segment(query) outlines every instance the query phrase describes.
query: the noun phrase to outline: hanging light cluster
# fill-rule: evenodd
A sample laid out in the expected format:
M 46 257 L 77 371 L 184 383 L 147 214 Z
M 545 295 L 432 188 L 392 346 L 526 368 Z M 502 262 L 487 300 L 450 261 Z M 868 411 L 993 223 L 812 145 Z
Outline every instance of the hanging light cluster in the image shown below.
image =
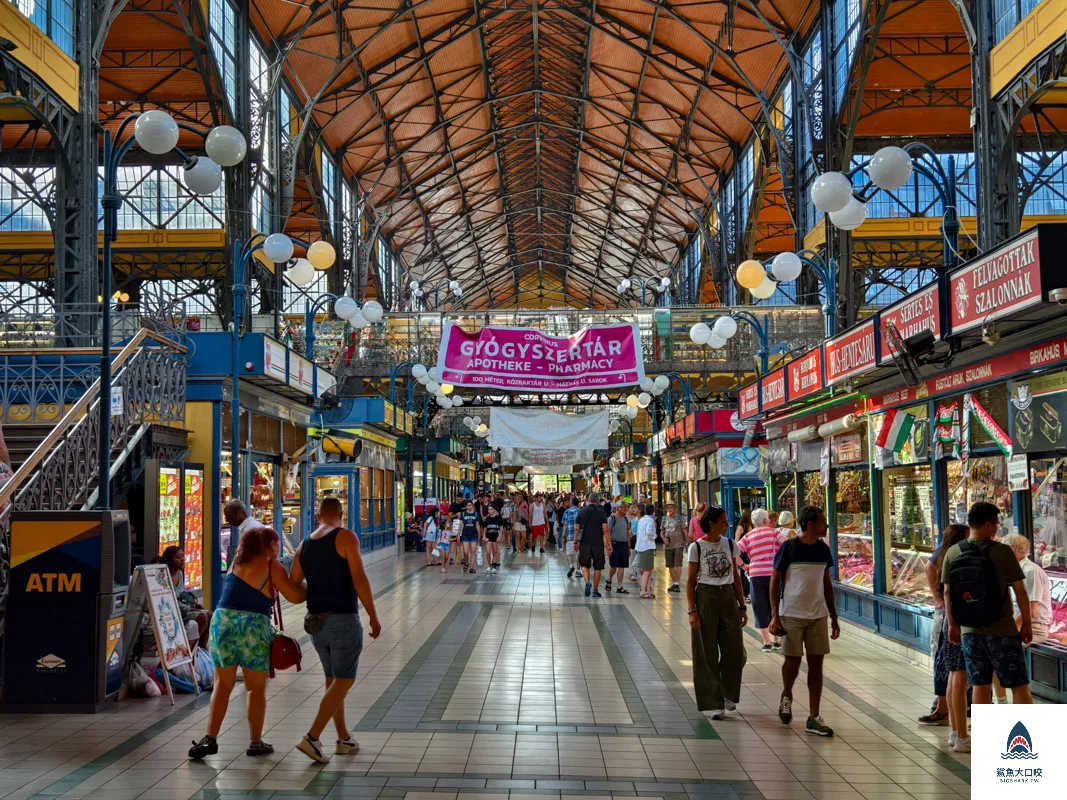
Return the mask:
M 480 438 L 487 438 L 489 434 L 489 429 L 487 424 L 485 424 L 480 416 L 477 415 L 473 416 L 465 416 L 462 423 L 475 434 L 474 435 Z
M 653 397 L 663 394 L 670 387 L 670 378 L 666 375 L 660 375 L 653 379 L 646 376 L 639 385 L 640 393 L 627 395 L 619 400 L 624 404 L 623 415 L 632 420 L 636 418 L 640 410 L 648 407 L 652 403 Z
M 294 242 L 286 234 L 275 233 L 266 237 L 263 243 L 262 253 L 270 263 L 288 265 L 284 276 L 296 286 L 308 286 L 314 281 L 316 270 L 326 270 L 333 266 L 336 260 L 335 248 L 328 242 L 319 240 L 307 248 L 307 258 L 294 258 Z
M 738 326 L 736 320 L 731 316 L 719 316 L 711 326 L 701 321 L 692 326 L 689 333 L 691 341 L 698 346 L 708 345 L 713 349 L 721 349 L 725 347 L 729 339 L 733 338 L 738 332 Z
M 424 387 L 427 393 L 433 396 L 438 406 L 443 409 L 449 409 L 462 406 L 464 402 L 462 397 L 458 395 L 453 396 L 455 389 L 453 385 L 439 382 L 437 368 L 428 368 L 420 363 L 411 367 L 411 375 Z M 378 304 L 374 301 L 370 301 L 363 306 L 363 315 L 366 319 L 367 308 L 371 303 Z
M 852 182 L 845 174 L 838 172 L 825 172 L 815 179 L 810 190 L 810 197 L 815 207 L 827 213 L 832 224 L 839 229 L 851 231 L 863 224 L 867 216 L 866 204 L 852 194 Z M 913 170 L 913 161 L 911 155 L 901 147 L 887 146 L 877 151 L 872 157 L 867 167 L 872 184 L 882 190 L 892 191 L 906 184 L 911 177 Z

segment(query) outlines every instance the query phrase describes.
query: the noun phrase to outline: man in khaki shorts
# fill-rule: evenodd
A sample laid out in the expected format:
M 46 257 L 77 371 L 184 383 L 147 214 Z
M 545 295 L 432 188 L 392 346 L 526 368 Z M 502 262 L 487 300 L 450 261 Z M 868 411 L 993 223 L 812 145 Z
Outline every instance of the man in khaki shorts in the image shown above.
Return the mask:
M 833 736 L 833 731 L 820 716 L 824 656 L 830 652 L 830 640 L 838 638 L 840 631 L 830 573 L 834 559 L 824 539 L 827 534 L 827 522 L 824 510 L 809 505 L 801 510 L 798 520 L 800 535 L 782 543 L 775 558 L 770 587 L 772 610 L 770 633 L 784 637 L 783 692 L 780 700 L 779 717 L 784 725 L 792 721 L 793 686 L 799 674 L 802 660 L 806 653 L 808 663 L 809 715 L 805 729 L 807 733 L 823 736 Z M 830 633 L 826 628 L 830 617 Z

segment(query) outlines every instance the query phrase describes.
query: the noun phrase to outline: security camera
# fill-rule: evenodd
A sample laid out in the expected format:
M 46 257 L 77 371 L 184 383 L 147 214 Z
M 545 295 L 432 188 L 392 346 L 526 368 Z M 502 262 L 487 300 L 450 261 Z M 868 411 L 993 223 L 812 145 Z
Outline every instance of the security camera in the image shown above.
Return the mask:
M 1049 300 L 1060 305 L 1067 305 L 1067 288 L 1061 288 L 1050 291 L 1049 296 Z

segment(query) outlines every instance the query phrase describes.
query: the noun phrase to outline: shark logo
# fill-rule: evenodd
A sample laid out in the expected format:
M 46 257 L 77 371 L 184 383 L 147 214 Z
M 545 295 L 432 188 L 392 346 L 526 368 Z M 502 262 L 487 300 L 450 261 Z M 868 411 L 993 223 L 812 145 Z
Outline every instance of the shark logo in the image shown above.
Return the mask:
M 1027 729 L 1020 720 L 1012 729 L 1007 738 L 1006 752 L 1002 753 L 1001 759 L 1035 759 L 1039 756 L 1033 749 L 1031 737 Z

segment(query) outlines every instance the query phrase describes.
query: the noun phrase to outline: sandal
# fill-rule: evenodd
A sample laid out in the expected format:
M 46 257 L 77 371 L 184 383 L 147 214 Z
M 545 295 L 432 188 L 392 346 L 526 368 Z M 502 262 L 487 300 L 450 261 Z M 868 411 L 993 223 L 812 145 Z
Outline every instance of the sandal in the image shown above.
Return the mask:
M 629 594 L 628 590 L 620 586 L 615 590 L 617 594 Z
M 251 742 L 246 751 L 246 755 L 251 756 L 256 756 L 272 754 L 274 752 L 274 748 L 269 744 L 262 741 L 258 741 L 256 742 Z
M 639 595 L 640 599 L 654 599 L 655 595 L 652 593 L 643 593 Z
M 945 724 L 948 722 L 949 716 L 947 712 L 933 712 L 919 718 L 918 721 L 923 724 Z

